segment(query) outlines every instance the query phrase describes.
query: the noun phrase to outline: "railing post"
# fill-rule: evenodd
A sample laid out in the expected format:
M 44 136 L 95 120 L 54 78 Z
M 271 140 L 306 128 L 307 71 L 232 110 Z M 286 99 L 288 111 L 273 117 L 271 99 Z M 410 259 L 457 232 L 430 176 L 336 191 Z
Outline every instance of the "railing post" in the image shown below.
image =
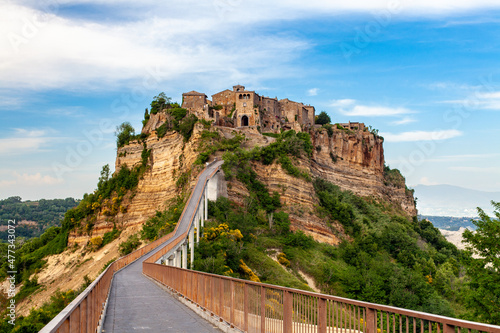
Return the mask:
M 318 333 L 326 333 L 327 331 L 327 317 L 326 304 L 326 300 L 323 298 L 318 298 Z
M 377 332 L 376 323 L 375 311 L 374 309 L 366 308 L 366 324 L 365 322 L 366 332 L 369 333 L 373 333 Z
M 293 295 L 288 291 L 283 291 L 283 332 L 286 333 L 292 333 L 293 325 Z
M 234 299 L 235 297 L 234 292 L 235 294 L 234 287 L 234 281 L 232 280 L 230 280 L 230 317 L 230 321 L 231 325 L 234 325 L 234 311 L 235 313 L 234 304 Z
M 261 286 L 261 328 L 261 333 L 265 333 L 265 323 L 266 317 L 265 304 L 266 294 L 266 290 L 264 286 Z
M 446 324 L 443 324 L 443 333 L 455 333 L 455 326 Z M 431 322 L 429 322 L 429 325 L 431 325 Z
M 207 183 L 205 184 L 204 193 L 204 200 L 205 216 L 205 220 L 209 219 L 208 218 L 208 207 L 207 190 Z
M 246 283 L 244 283 L 244 330 L 245 332 L 248 331 L 248 310 L 249 306 L 248 291 L 248 284 Z
M 220 305 L 219 309 L 220 313 L 219 312 L 219 317 L 222 318 L 224 317 L 224 280 L 221 278 L 219 278 L 220 300 L 219 298 Z

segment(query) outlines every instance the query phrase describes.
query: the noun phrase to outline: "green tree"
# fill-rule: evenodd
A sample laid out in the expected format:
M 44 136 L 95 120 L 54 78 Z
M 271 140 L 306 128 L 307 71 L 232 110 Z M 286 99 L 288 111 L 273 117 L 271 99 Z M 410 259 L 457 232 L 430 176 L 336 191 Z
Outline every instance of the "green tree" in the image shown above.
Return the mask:
M 98 182 L 98 189 L 101 190 L 102 190 L 103 186 L 108 182 L 110 173 L 110 169 L 109 164 L 107 164 L 102 168 Z
M 496 202 L 492 201 L 496 218 L 490 218 L 481 208 L 477 207 L 479 218 L 477 221 L 471 221 L 477 227 L 475 233 L 467 229 L 463 234 L 463 242 L 466 243 L 466 248 L 469 253 L 477 255 L 479 259 L 471 259 L 468 265 L 467 270 L 470 277 L 469 285 L 470 291 L 465 299 L 473 313 L 476 320 L 498 325 L 500 322 L 500 296 L 500 244 L 499 240 L 500 234 L 500 202 Z
M 129 143 L 129 142 L 135 135 L 135 130 L 129 122 L 125 122 L 118 126 L 117 126 L 115 134 L 117 137 L 117 146 L 118 148 L 123 146 Z
M 160 111 L 166 106 L 171 104 L 171 98 L 167 96 L 163 91 L 156 96 L 154 98 L 152 102 L 151 103 L 151 114 L 155 114 Z
M 330 117 L 325 111 L 321 111 L 321 112 L 317 117 L 315 123 L 318 124 L 323 125 L 328 124 L 331 122 L 331 118 Z

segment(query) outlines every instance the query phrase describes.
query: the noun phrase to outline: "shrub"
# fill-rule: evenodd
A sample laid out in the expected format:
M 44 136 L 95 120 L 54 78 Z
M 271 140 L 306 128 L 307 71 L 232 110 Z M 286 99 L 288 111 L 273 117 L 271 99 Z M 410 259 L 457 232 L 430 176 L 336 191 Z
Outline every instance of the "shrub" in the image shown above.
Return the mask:
M 393 186 L 399 188 L 404 188 L 405 186 L 405 179 L 402 175 L 398 169 L 392 169 L 388 166 L 384 166 L 384 181 L 385 185 L 388 185 Z
M 94 237 L 90 239 L 89 243 L 89 247 L 91 251 L 94 251 L 98 249 L 102 246 L 103 240 L 103 238 L 99 236 L 98 237 Z
M 331 122 L 331 118 L 330 117 L 325 111 L 321 111 L 321 112 L 316 118 L 315 123 L 321 125 L 328 124 Z
M 156 129 L 156 134 L 158 138 L 163 138 L 167 132 L 168 131 L 168 127 L 166 122 Z
M 282 265 L 286 267 L 290 267 L 290 261 L 287 259 L 285 254 L 283 253 L 279 253 L 277 257 L 279 263 Z
M 284 243 L 286 245 L 293 247 L 299 247 L 304 249 L 308 249 L 313 247 L 314 245 L 314 239 L 310 236 L 306 235 L 303 231 L 299 230 L 297 232 L 291 233 L 285 238 Z
M 117 137 L 117 146 L 118 148 L 123 147 L 123 146 L 128 144 L 131 140 L 135 138 L 135 130 L 129 122 L 125 122 L 118 126 L 117 126 L 115 134 Z
M 119 246 L 119 251 L 122 256 L 128 254 L 132 252 L 139 247 L 141 243 L 139 239 L 138 235 L 131 235 L 126 241 L 122 242 Z
M 102 239 L 102 243 L 101 246 L 105 246 L 107 244 L 111 242 L 115 239 L 118 238 L 122 231 L 115 228 L 112 229 L 114 230 L 105 233 Z

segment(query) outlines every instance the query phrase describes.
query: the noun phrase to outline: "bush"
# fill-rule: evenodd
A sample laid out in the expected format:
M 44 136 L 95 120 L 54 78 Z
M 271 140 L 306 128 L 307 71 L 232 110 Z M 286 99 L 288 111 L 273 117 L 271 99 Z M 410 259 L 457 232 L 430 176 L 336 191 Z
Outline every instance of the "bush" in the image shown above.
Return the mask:
M 139 239 L 138 235 L 131 235 L 126 241 L 122 242 L 119 246 L 119 251 L 122 256 L 126 255 L 132 252 L 139 247 L 141 243 Z
M 405 179 L 402 175 L 398 169 L 392 169 L 388 166 L 384 166 L 384 181 L 385 185 L 388 185 L 393 186 L 399 188 L 405 188 Z
M 94 237 L 90 239 L 89 243 L 89 247 L 91 251 L 94 251 L 98 249 L 102 246 L 103 240 L 103 238 L 99 236 L 98 237 Z
M 108 244 L 114 240 L 114 239 L 118 238 L 121 233 L 121 231 L 115 228 L 113 228 L 113 230 L 105 233 L 102 239 L 102 243 L 101 246 L 104 246 Z
M 289 246 L 292 247 L 298 247 L 304 249 L 308 249 L 313 247 L 314 245 L 314 239 L 310 236 L 306 235 L 303 231 L 299 230 L 297 232 L 291 233 L 285 238 L 284 243 L 284 244 Z
M 117 126 L 115 134 L 117 137 L 117 147 L 119 148 L 124 146 L 130 143 L 128 142 L 135 138 L 135 130 L 129 122 L 125 122 L 118 126 Z
M 156 134 L 158 138 L 163 138 L 167 132 L 168 131 L 168 127 L 166 122 L 156 129 Z
M 284 266 L 286 267 L 290 267 L 290 261 L 289 261 L 284 253 L 279 253 L 277 257 L 279 263 Z
M 331 122 L 331 118 L 330 117 L 325 111 L 321 111 L 321 112 L 316 118 L 315 123 L 321 125 L 328 124 Z
M 182 197 L 176 197 L 170 201 L 168 209 L 162 212 L 157 211 L 155 215 L 147 220 L 143 225 L 141 232 L 141 239 L 151 241 L 156 239 L 174 230 L 175 227 L 182 213 L 185 204 Z

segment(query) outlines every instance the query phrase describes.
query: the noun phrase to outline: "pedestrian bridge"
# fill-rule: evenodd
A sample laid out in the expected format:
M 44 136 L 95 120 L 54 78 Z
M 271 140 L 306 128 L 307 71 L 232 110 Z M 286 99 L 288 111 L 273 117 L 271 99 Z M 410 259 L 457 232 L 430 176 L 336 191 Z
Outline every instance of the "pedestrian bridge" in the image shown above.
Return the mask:
M 460 333 L 485 332 L 500 333 L 500 326 L 496 326 L 461 320 L 420 312 L 349 299 L 199 272 L 187 269 L 188 258 L 192 261 L 194 257 L 194 246 L 199 240 L 201 230 L 207 217 L 207 201 L 216 199 L 221 161 L 215 161 L 208 165 L 201 173 L 174 231 L 167 235 L 115 261 L 83 292 L 39 332 L 73 332 L 77 333 L 104 332 L 220 332 L 216 325 L 226 331 L 289 333 L 296 332 L 349 333 Z M 179 297 L 186 303 L 191 303 L 213 320 L 207 321 L 179 301 Z

